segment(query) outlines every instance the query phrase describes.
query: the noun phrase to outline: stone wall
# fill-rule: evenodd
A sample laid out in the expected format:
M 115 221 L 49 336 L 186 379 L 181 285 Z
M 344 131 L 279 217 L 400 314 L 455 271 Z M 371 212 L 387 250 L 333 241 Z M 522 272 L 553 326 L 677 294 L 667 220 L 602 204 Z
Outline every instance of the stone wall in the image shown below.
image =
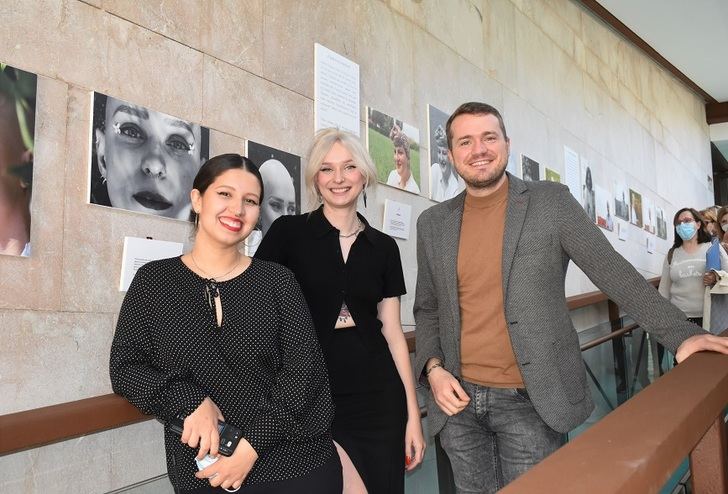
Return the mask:
M 425 136 L 428 103 L 449 112 L 466 99 L 487 101 L 502 110 L 516 157 L 524 153 L 564 175 L 563 145 L 568 145 L 592 162 L 595 182 L 611 189 L 611 177 L 618 177 L 665 209 L 668 219 L 682 205 L 702 207 L 713 202 L 707 177 L 711 172 L 709 141 L 702 100 L 571 0 L 319 0 L 178 0 L 156 1 L 108 0 L 36 0 L 1 2 L 0 61 L 39 74 L 32 226 L 32 258 L 0 257 L 0 332 L 0 415 L 108 393 L 108 351 L 123 294 L 117 291 L 123 236 L 150 236 L 163 240 L 186 241 L 190 227 L 182 222 L 87 205 L 87 187 L 93 90 L 112 95 L 210 127 L 212 152 L 242 152 L 245 138 L 302 155 L 313 131 L 313 45 L 316 41 L 360 64 L 362 106 L 369 105 L 417 125 Z M 164 472 L 160 427 L 150 422 L 0 458 L 0 491 L 105 492 Z M 422 197 L 381 186 L 372 196 L 366 215 L 374 225 L 381 225 L 384 198 L 412 202 L 414 218 L 430 205 L 427 153 L 421 152 Z M 622 242 L 609 232 L 610 241 L 647 276 L 657 276 L 669 242 L 658 240 L 656 254 L 645 253 L 643 232 L 631 226 L 630 241 Z M 409 293 L 403 300 L 403 321 L 410 326 L 416 272 L 414 219 L 411 240 L 399 241 Z M 594 286 L 574 267 L 567 278 L 567 294 L 592 290 Z M 603 313 L 580 317 L 579 324 L 595 324 Z

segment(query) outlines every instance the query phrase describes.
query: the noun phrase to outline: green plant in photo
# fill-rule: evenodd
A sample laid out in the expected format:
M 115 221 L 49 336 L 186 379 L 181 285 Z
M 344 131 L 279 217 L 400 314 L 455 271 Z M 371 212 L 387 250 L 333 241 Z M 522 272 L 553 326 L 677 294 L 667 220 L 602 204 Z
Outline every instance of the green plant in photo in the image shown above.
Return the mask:
M 0 103 L 4 105 L 10 105 L 14 106 L 21 137 L 25 150 L 25 161 L 9 167 L 9 171 L 20 179 L 25 187 L 31 188 L 32 182 L 33 156 L 34 146 L 34 119 L 37 76 L 33 74 L 14 68 L 5 64 L 0 63 Z

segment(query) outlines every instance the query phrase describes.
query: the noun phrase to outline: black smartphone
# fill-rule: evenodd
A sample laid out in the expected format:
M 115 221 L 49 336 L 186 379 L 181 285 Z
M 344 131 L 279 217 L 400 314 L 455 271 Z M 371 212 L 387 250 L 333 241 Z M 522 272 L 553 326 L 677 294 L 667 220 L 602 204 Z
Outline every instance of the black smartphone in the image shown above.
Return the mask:
M 242 436 L 241 430 L 236 427 L 221 421 L 218 421 L 218 429 L 220 440 L 218 452 L 224 456 L 231 456 Z M 183 432 L 184 424 L 182 419 L 178 418 L 175 418 L 166 423 L 171 431 L 181 436 Z

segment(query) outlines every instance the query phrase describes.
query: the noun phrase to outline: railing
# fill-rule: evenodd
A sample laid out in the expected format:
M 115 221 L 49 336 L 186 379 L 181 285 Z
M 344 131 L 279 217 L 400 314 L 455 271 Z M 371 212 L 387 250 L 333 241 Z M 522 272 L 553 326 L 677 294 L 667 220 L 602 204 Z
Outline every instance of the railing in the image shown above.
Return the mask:
M 658 492 L 688 453 L 690 458 L 693 492 L 723 494 L 728 492 L 727 448 L 724 415 L 728 399 L 728 356 L 712 353 L 701 353 L 691 357 L 636 396 L 618 408 L 501 491 L 505 494 L 524 494 L 550 492 L 568 493 L 643 493 Z
M 99 396 L 0 416 L 0 456 L 11 453 L 106 430 L 121 427 L 153 418 L 143 414 L 131 405 L 123 398 L 114 394 Z M 621 328 L 619 324 L 619 312 L 617 306 L 600 291 L 596 291 L 567 298 L 569 310 L 573 310 L 606 301 L 609 305 L 609 317 L 615 331 L 620 331 L 599 339 L 601 343 L 632 328 Z M 409 351 L 414 353 L 415 345 L 415 330 L 406 334 Z M 656 286 L 659 282 L 659 277 L 647 281 Z
M 657 492 L 686 455 L 690 454 L 693 486 L 696 493 L 728 493 L 728 474 L 726 470 L 726 432 L 723 415 L 728 399 L 728 357 L 715 354 L 700 354 L 690 358 L 677 369 L 601 420 L 505 489 L 504 493 L 577 492 Z M 110 394 L 62 404 L 0 416 L 0 456 L 19 451 L 131 424 L 149 419 L 121 397 Z M 638 328 L 635 324 L 623 325 L 616 305 L 599 291 L 568 298 L 568 309 L 572 310 L 607 301 L 612 332 L 588 341 L 581 345 L 583 353 L 611 341 L 616 355 L 625 352 L 623 337 Z M 618 403 L 631 397 L 643 352 L 646 337 L 642 333 L 631 387 Z M 589 366 L 585 357 L 588 374 L 610 409 L 615 409 Z M 406 334 L 410 351 L 414 351 L 415 336 L 414 332 Z M 635 346 L 640 335 L 636 334 L 631 344 Z M 651 279 L 650 283 L 656 286 L 660 279 Z

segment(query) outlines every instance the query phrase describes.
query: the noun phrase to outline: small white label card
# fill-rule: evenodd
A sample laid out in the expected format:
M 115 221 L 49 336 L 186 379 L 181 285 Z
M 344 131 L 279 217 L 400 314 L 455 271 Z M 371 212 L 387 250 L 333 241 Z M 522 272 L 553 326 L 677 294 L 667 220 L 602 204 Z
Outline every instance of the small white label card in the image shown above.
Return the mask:
M 412 209 L 411 205 L 387 199 L 385 199 L 384 212 L 383 230 L 387 235 L 407 240 L 409 236 L 411 224 L 411 217 Z
M 153 260 L 175 257 L 181 255 L 183 251 L 183 244 L 178 242 L 163 241 L 136 237 L 125 237 L 122 260 L 120 281 L 119 286 L 119 291 L 127 291 L 132 280 L 138 269 L 145 264 Z

